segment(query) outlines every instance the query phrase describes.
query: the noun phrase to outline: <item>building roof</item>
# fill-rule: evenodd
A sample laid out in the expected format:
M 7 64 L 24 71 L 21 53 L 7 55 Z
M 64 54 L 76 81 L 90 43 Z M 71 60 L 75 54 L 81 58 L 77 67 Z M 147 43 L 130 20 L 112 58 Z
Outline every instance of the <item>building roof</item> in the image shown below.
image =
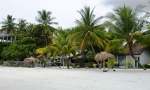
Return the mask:
M 138 45 L 134 47 L 133 50 L 133 54 L 136 55 L 141 55 L 144 51 L 145 50 L 147 49 L 145 48 L 147 47 Z M 126 54 L 129 55 L 132 53 L 129 51 L 127 51 Z

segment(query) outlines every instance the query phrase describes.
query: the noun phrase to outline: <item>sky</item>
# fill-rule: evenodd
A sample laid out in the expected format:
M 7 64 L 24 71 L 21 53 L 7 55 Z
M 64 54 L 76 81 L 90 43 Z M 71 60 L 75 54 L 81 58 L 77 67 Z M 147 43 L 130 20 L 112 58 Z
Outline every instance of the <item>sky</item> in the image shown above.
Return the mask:
M 35 18 L 36 17 L 38 16 L 37 11 L 46 10 L 46 11 L 50 11 L 52 12 L 51 16 L 57 18 L 53 21 L 60 23 L 58 25 L 54 25 L 54 27 L 62 27 L 63 29 L 70 28 L 76 26 L 75 20 L 81 18 L 80 14 L 76 11 L 79 11 L 85 7 L 83 6 L 90 6 L 91 8 L 95 7 L 94 14 L 98 17 L 106 15 L 106 13 L 111 12 L 112 12 L 114 8 L 120 7 L 124 5 L 125 3 L 125 5 L 133 7 L 133 8 L 140 4 L 147 6 L 146 9 L 147 11 L 150 7 L 150 0 L 0 0 L 0 22 L 1 22 L 5 19 L 7 15 L 11 15 L 15 18 L 17 23 L 18 19 L 26 19 L 27 21 L 28 22 L 37 24 L 37 22 Z M 1 27 L 1 23 L 0 25 Z

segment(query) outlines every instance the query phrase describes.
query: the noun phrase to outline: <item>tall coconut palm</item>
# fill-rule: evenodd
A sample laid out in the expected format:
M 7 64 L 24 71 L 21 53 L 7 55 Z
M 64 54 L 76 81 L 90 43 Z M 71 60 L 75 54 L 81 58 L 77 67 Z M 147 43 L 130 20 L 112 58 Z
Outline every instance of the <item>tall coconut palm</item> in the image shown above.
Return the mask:
M 5 21 L 0 22 L 2 23 L 2 28 L 5 32 L 6 30 L 7 35 L 8 34 L 14 35 L 16 32 L 16 28 L 15 24 L 16 26 L 15 22 L 14 24 L 15 18 L 12 17 L 12 15 L 7 15 L 7 18 L 3 20 Z M 11 37 L 11 42 L 12 40 L 12 35 Z
M 26 20 L 22 19 L 19 19 L 18 22 L 17 27 L 19 32 L 26 32 L 27 31 L 27 27 L 28 23 L 27 24 Z
M 1 22 L 3 24 L 2 29 L 5 30 L 6 30 L 7 34 L 14 34 L 15 32 L 15 25 L 14 20 L 16 19 L 11 16 L 13 15 L 7 15 L 7 18 L 3 20 L 5 21 Z
M 102 43 L 101 37 L 100 39 L 97 35 L 98 33 L 102 33 L 101 30 L 97 30 L 97 29 L 99 25 L 98 23 L 102 17 L 95 18 L 95 15 L 93 14 L 94 10 L 94 7 L 91 11 L 90 7 L 86 7 L 85 5 L 84 9 L 82 9 L 79 11 L 78 11 L 81 16 L 81 19 L 80 20 L 76 20 L 77 25 L 80 27 L 81 27 L 79 32 L 77 33 L 81 35 L 78 36 L 82 36 L 80 38 L 82 37 L 81 49 L 83 50 L 87 47 L 86 46 L 90 45 L 93 51 L 93 52 L 95 56 L 95 51 L 93 45 L 93 44 L 98 46 L 100 46 L 98 47 L 103 46 L 103 41 Z
M 97 27 L 101 26 L 99 25 L 99 21 L 100 21 L 102 17 L 100 17 L 96 18 L 94 12 L 93 14 L 94 10 L 94 7 L 91 11 L 91 8 L 86 6 L 85 5 L 84 9 L 82 9 L 79 11 L 78 11 L 81 16 L 81 19 L 80 20 L 76 20 L 76 22 L 79 28 L 79 31 L 77 33 L 73 34 L 73 37 L 76 37 L 77 40 L 81 40 L 81 44 L 80 47 L 83 52 L 87 46 L 91 46 L 91 48 L 93 52 L 93 53 L 95 57 L 95 51 L 94 46 L 103 47 L 104 45 L 104 41 L 102 40 L 106 39 L 104 37 L 104 32 Z M 99 62 L 97 62 L 98 64 L 99 66 Z
M 41 10 L 43 11 L 38 11 L 38 17 L 36 17 L 37 22 L 41 25 L 42 29 L 42 34 L 45 38 L 46 46 L 48 45 L 48 37 L 55 29 L 50 25 L 55 24 L 59 24 L 57 22 L 53 22 L 53 21 L 55 18 L 56 17 L 51 17 L 51 13 L 52 14 L 49 10 L 48 12 L 45 10 Z
M 28 31 L 27 32 L 28 22 L 27 24 L 26 20 L 22 19 L 19 19 L 17 24 L 16 25 L 17 30 L 15 36 L 18 38 L 16 39 L 20 39 L 24 37 L 25 36 L 29 36 L 27 35 Z
M 121 41 L 123 46 L 123 42 L 125 44 L 126 41 L 126 44 L 130 51 L 131 55 L 136 62 L 140 65 L 141 65 L 144 70 L 146 70 L 144 66 L 137 60 L 136 59 L 134 56 L 133 51 L 134 41 L 135 43 L 136 39 L 135 37 L 137 37 L 139 35 L 141 35 L 141 32 L 144 26 L 144 23 L 147 21 L 143 20 L 146 18 L 146 15 L 142 16 L 140 15 L 143 15 L 142 9 L 144 8 L 142 6 L 138 6 L 134 9 L 131 8 L 124 5 L 124 7 L 122 7 L 115 9 L 114 10 L 115 13 L 109 13 L 105 16 L 110 20 L 108 21 L 106 21 L 105 25 L 109 27 L 107 28 L 110 28 L 113 32 L 117 38 L 116 42 L 117 41 Z

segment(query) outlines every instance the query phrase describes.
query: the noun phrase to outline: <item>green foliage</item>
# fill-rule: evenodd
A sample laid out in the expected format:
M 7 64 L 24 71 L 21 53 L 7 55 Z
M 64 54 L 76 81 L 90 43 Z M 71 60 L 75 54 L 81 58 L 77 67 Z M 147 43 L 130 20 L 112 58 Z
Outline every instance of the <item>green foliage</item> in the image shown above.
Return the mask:
M 93 64 L 96 64 L 94 62 L 90 61 L 89 60 L 88 65 L 89 68 L 93 68 Z
M 3 20 L 5 21 L 2 22 L 3 26 L 2 24 L 2 29 L 6 31 L 8 35 L 9 34 L 14 34 L 15 32 L 15 27 L 16 29 L 14 21 L 16 19 L 11 16 L 13 15 L 7 15 L 7 18 Z
M 51 33 L 55 31 L 55 29 L 49 25 L 55 24 L 59 24 L 57 22 L 53 22 L 53 21 L 55 18 L 56 17 L 51 17 L 51 13 L 52 14 L 50 11 L 42 10 L 43 11 L 38 11 L 38 17 L 36 17 L 37 22 L 39 23 L 41 28 L 42 34 L 43 38 L 44 37 L 46 47 L 49 43 L 49 38 L 48 37 L 53 34 Z
M 93 68 L 96 68 L 97 66 L 97 64 L 93 64 Z
M 120 7 L 116 9 L 114 9 L 114 13 L 111 12 L 106 15 L 107 19 L 109 19 L 109 20 L 105 22 L 105 24 L 108 28 L 112 30 L 116 37 L 116 38 L 124 41 L 119 48 L 122 47 L 126 47 L 124 48 L 128 47 L 129 51 L 130 50 L 132 58 L 136 61 L 133 54 L 132 49 L 135 44 L 137 43 L 134 43 L 138 41 L 136 40 L 142 36 L 142 34 L 141 34 L 144 27 L 144 25 L 149 21 L 146 21 L 146 19 L 149 15 L 146 14 L 148 13 L 143 12 L 143 8 L 145 7 L 141 6 L 138 6 L 134 9 L 130 8 L 132 7 L 128 7 L 125 5 L 122 7 Z M 146 69 L 142 66 L 144 70 Z M 138 63 L 140 64 L 139 61 Z M 140 18 L 139 16 L 140 14 Z
M 91 46 L 92 49 L 94 54 L 95 54 L 95 49 L 94 51 L 93 45 L 98 47 L 100 48 L 104 46 L 103 44 L 104 44 L 103 40 L 105 39 L 103 38 L 99 38 L 101 37 L 99 36 L 104 37 L 104 33 L 103 35 L 102 32 L 103 28 L 98 26 L 101 26 L 97 23 L 101 20 L 102 17 L 95 18 L 95 16 L 93 12 L 94 12 L 94 8 L 93 7 L 92 11 L 90 7 L 84 7 L 84 9 L 82 9 L 79 11 L 78 11 L 81 16 L 81 19 L 80 20 L 76 20 L 76 22 L 77 24 L 80 29 L 80 31 L 78 31 L 73 35 L 76 36 L 75 39 L 80 40 L 81 40 L 80 48 L 83 52 L 88 46 Z M 79 38 L 81 39 L 78 39 Z
M 0 52 L 4 50 L 3 49 L 4 47 L 8 47 L 10 44 L 10 42 L 0 42 Z
M 109 52 L 118 53 L 123 53 L 125 51 L 125 47 L 121 47 L 124 41 L 123 39 L 112 39 L 114 40 L 110 40 L 107 44 L 105 50 L 105 51 Z
M 86 55 L 86 57 L 91 58 L 95 57 L 94 56 L 93 52 L 90 50 L 89 50 Z
M 73 68 L 80 68 L 80 65 L 79 64 L 75 64 L 73 65 L 72 63 Z
M 76 68 L 80 68 L 80 65 L 77 65 Z
M 150 45 L 150 38 L 149 40 L 150 36 L 150 33 L 149 33 L 142 35 L 138 40 L 139 43 L 141 44 L 149 47 Z M 150 32 L 150 30 L 148 30 L 149 32 Z
M 2 56 L 1 52 L 2 53 L 4 49 L 5 48 L 9 47 L 10 43 L 11 42 L 0 42 L 0 61 L 2 57 Z
M 118 47 L 122 47 L 124 46 L 121 46 L 125 44 L 126 41 L 126 43 L 128 46 L 128 47 L 132 48 L 134 44 L 134 43 L 137 39 L 138 38 L 142 35 L 141 32 L 144 27 L 145 22 L 146 24 L 145 17 L 146 19 L 145 13 L 142 12 L 142 11 L 143 7 L 139 6 L 134 9 L 131 8 L 124 5 L 125 6 L 115 9 L 114 8 L 114 13 L 111 12 L 106 15 L 106 19 L 107 18 L 110 20 L 105 22 L 105 26 L 107 26 L 111 31 L 115 37 L 116 38 L 119 40 L 120 38 L 120 41 L 115 44 L 112 44 L 114 46 L 111 46 L 111 50 L 115 51 L 112 49 L 119 46 L 117 45 L 122 45 L 120 46 Z M 142 16 L 140 17 L 138 16 L 142 13 Z M 110 42 L 112 43 L 112 41 Z M 113 41 L 114 43 L 114 40 Z
M 144 67 L 146 68 L 150 68 L 150 64 L 145 64 Z
M 129 61 L 124 60 L 124 64 L 125 68 L 128 68 L 133 64 Z
M 55 57 L 58 55 L 65 56 L 70 56 L 68 55 L 73 54 L 75 55 L 77 50 L 81 51 L 82 54 L 86 49 L 88 51 L 87 55 L 90 57 L 94 57 L 95 51 L 95 50 L 99 51 L 100 50 L 105 49 L 105 51 L 117 53 L 123 52 L 123 51 L 133 47 L 136 41 L 139 40 L 140 44 L 147 45 L 145 46 L 150 46 L 150 38 L 149 40 L 150 34 L 150 30 L 145 33 L 142 33 L 142 29 L 143 29 L 147 21 L 145 19 L 147 16 L 142 11 L 143 7 L 137 7 L 135 10 L 131 8 L 124 5 L 124 6 L 116 9 L 115 8 L 113 13 L 109 13 L 106 17 L 110 20 L 105 23 L 106 24 L 100 25 L 99 22 L 103 17 L 98 17 L 97 19 L 94 13 L 94 8 L 92 9 L 89 7 L 85 7 L 79 11 L 78 11 L 81 16 L 81 19 L 77 20 L 76 21 L 77 25 L 78 26 L 73 28 L 64 30 L 60 29 L 61 30 L 57 30 L 50 25 L 54 24 L 58 24 L 57 23 L 52 21 L 56 18 L 55 17 L 51 17 L 51 12 L 45 10 L 39 11 L 38 12 L 38 17 L 36 17 L 36 19 L 39 24 L 37 25 L 27 23 L 25 19 L 20 19 L 18 24 L 14 23 L 15 18 L 14 18 L 10 15 L 8 15 L 6 19 L 2 22 L 2 29 L 6 31 L 7 31 L 8 34 L 13 35 L 16 40 L 11 44 L 9 44 L 5 45 L 4 43 L 0 44 L 0 53 L 3 58 L 4 59 L 11 60 L 15 60 L 18 58 L 23 58 L 30 55 L 34 55 L 35 49 L 45 47 L 46 51 L 44 52 L 50 52 L 54 55 L 52 56 Z M 113 66 L 111 65 L 115 62 L 109 60 L 108 65 L 109 66 Z M 104 28 L 108 28 L 109 30 L 107 33 Z M 93 65 L 89 63 L 89 66 L 93 67 Z M 150 28 L 148 25 L 148 29 Z M 93 50 L 93 52 L 90 51 Z M 47 47 L 44 46 L 46 45 Z
M 46 57 L 45 57 L 41 55 L 37 57 L 40 62 L 46 64 L 47 60 Z
M 70 35 L 66 32 L 68 31 L 58 30 L 57 33 L 55 33 L 53 40 L 53 44 L 52 44 L 48 46 L 47 47 L 47 48 L 49 51 L 53 51 L 53 55 L 54 59 L 57 55 L 65 56 L 69 56 L 71 54 L 75 55 L 75 52 L 77 49 L 76 43 L 72 41 L 70 41 Z
M 34 44 L 20 45 L 14 43 L 14 44 L 9 47 L 4 48 L 4 51 L 2 53 L 2 57 L 5 59 L 10 59 L 11 60 L 17 58 L 17 57 L 22 58 L 27 56 L 28 55 L 29 56 L 34 54 L 34 50 L 36 47 L 36 45 Z
M 34 56 L 35 54 L 35 50 L 38 48 L 45 46 L 45 43 L 43 43 L 43 38 L 41 34 L 42 33 L 41 31 L 41 27 L 38 25 L 30 24 L 28 25 L 25 20 L 21 19 L 19 22 L 19 24 L 17 24 L 17 31 L 14 35 L 15 39 L 16 38 L 11 45 L 10 43 L 9 46 L 4 48 L 3 47 L 2 55 L 1 55 L 4 60 L 22 60 L 26 57 L 30 56 L 30 55 Z
M 0 61 L 0 65 L 3 65 L 3 61 Z
M 19 57 L 20 59 L 24 57 L 29 56 L 34 54 L 34 50 L 38 47 L 34 44 L 33 40 L 34 42 L 33 38 L 27 37 L 22 38 L 21 40 L 17 40 L 12 43 L 9 47 L 5 47 L 2 53 L 3 60 L 4 59 L 10 59 L 10 60 L 14 59 L 14 60 Z
M 116 64 L 117 64 L 116 60 L 114 59 L 112 59 L 107 62 L 106 63 L 108 67 L 109 68 L 115 65 Z

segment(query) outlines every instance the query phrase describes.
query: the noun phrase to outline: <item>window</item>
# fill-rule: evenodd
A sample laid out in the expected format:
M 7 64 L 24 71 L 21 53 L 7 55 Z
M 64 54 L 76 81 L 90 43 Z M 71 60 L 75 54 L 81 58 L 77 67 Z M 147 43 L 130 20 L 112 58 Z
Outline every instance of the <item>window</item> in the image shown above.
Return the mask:
M 118 62 L 119 66 L 124 66 L 124 63 L 126 59 L 126 56 L 118 56 Z

